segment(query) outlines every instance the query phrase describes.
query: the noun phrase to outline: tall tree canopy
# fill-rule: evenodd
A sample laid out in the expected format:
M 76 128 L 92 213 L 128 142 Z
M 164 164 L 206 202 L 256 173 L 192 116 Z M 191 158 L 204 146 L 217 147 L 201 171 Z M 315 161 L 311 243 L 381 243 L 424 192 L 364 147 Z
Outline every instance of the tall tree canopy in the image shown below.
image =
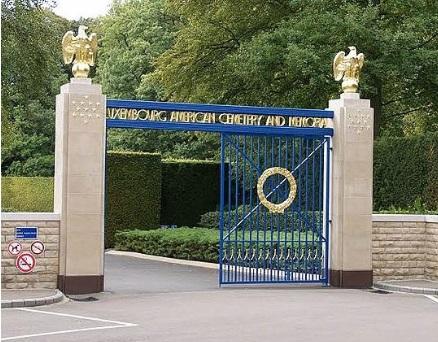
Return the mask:
M 146 98 L 155 99 L 160 90 L 149 87 L 140 88 L 142 77 L 153 71 L 153 63 L 156 58 L 170 47 L 173 42 L 177 23 L 176 18 L 167 14 L 162 0 L 151 0 L 147 1 L 135 0 L 115 1 L 112 6 L 108 15 L 102 18 L 99 31 L 103 32 L 101 46 L 99 52 L 99 66 L 97 70 L 97 76 L 103 87 L 107 96 L 116 98 L 139 99 Z
M 53 14 L 50 0 L 2 0 L 2 170 L 3 174 L 32 175 L 49 175 L 53 173 L 55 95 L 71 75 L 68 67 L 62 65 L 60 42 L 64 33 L 84 23 L 100 36 L 97 64 L 96 81 L 102 84 L 107 97 L 153 100 L 169 100 L 214 103 L 325 108 L 328 99 L 339 97 L 340 85 L 333 80 L 331 65 L 335 53 L 352 45 L 365 54 L 366 60 L 360 84 L 362 97 L 371 99 L 376 115 L 376 135 L 403 135 L 438 130 L 438 2 L 431 0 L 198 0 L 114 0 L 108 16 L 96 19 L 82 19 L 77 22 L 70 22 Z M 216 136 L 200 133 L 112 130 L 110 134 L 110 148 L 140 151 L 162 152 L 165 157 L 184 158 L 217 158 L 219 142 Z
M 362 96 L 371 99 L 376 114 L 376 133 L 401 134 L 406 122 L 411 122 L 424 129 L 437 130 L 438 91 L 438 2 L 428 0 L 392 0 L 388 1 L 342 0 L 282 0 L 272 1 L 258 0 L 224 1 L 202 0 L 167 0 L 171 14 L 180 16 L 184 24 L 179 31 L 174 45 L 158 58 L 156 71 L 142 81 L 162 84 L 166 90 L 163 98 L 188 101 L 325 108 L 328 98 L 338 97 L 340 86 L 333 81 L 331 67 L 332 60 L 336 52 L 354 44 L 366 57 L 366 63 L 362 74 L 361 89 Z
M 97 77 L 102 84 L 105 94 L 110 98 L 156 100 L 163 97 L 163 90 L 160 84 L 143 80 L 155 70 L 154 60 L 173 45 L 175 35 L 181 24 L 179 17 L 171 14 L 167 11 L 163 0 L 128 0 L 122 2 L 118 1 L 114 2 L 108 16 L 103 18 L 99 30 L 103 32 L 102 45 L 99 52 L 99 65 L 97 69 Z M 185 158 L 213 159 L 217 157 L 219 140 L 215 136 L 201 133 L 169 132 L 141 130 L 127 130 L 120 129 L 109 131 L 109 149 L 154 152 L 161 152 L 164 157 Z
M 54 130 L 54 112 L 55 96 L 59 91 L 59 85 L 68 81 L 62 65 L 60 42 L 63 34 L 69 27 L 68 21 L 54 15 L 50 10 L 50 2 L 38 0 L 2 0 L 1 6 L 2 34 L 2 66 L 1 71 L 2 99 L 2 172 L 7 174 L 36 175 L 49 175 L 53 174 Z

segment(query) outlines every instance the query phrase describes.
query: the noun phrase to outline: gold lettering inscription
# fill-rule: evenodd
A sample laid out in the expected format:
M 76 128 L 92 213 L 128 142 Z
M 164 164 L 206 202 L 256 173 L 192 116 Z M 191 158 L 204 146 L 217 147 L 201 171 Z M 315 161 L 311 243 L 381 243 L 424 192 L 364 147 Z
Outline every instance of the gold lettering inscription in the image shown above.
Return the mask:
M 327 127 L 328 123 L 327 118 L 302 117 L 296 117 L 277 115 L 260 115 L 250 114 L 216 113 L 200 112 L 178 111 L 166 111 L 139 109 L 115 108 L 107 108 L 107 118 L 111 119 L 128 120 L 159 121 L 190 123 L 209 124 L 241 125 L 252 126 L 295 127 L 311 127 L 322 128 Z

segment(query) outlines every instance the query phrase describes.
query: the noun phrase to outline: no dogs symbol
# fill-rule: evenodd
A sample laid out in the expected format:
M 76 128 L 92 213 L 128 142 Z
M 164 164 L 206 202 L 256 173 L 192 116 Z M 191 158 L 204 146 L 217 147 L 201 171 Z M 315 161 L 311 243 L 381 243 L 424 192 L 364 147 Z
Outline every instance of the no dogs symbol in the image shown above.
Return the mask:
M 24 273 L 28 273 L 32 272 L 35 266 L 36 262 L 35 257 L 31 254 L 27 252 L 24 252 L 17 257 L 16 262 L 16 267 L 20 272 Z
M 8 250 L 11 255 L 17 255 L 21 252 L 22 248 L 22 247 L 21 243 L 16 241 L 11 241 L 8 246 Z
M 44 252 L 45 248 L 43 242 L 39 241 L 34 241 L 31 245 L 31 252 L 36 255 L 38 255 Z

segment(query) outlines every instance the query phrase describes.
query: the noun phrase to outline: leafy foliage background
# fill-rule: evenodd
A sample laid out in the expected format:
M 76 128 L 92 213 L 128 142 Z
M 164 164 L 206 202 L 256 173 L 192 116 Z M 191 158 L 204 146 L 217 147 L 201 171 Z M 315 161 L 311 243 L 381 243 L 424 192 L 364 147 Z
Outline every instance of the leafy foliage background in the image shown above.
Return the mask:
M 12 176 L 52 176 L 54 167 L 54 145 L 55 97 L 61 84 L 66 83 L 71 76 L 70 67 L 63 65 L 60 42 L 66 30 L 77 30 L 78 24 L 84 24 L 99 35 L 97 66 L 91 74 L 95 82 L 101 83 L 107 97 L 169 101 L 184 101 L 233 104 L 325 108 L 329 99 L 338 97 L 341 85 L 332 79 L 331 64 L 335 53 L 353 44 L 366 56 L 360 87 L 362 98 L 370 98 L 375 112 L 375 135 L 377 151 L 387 144 L 378 140 L 388 137 L 411 137 L 420 141 L 423 135 L 438 130 L 438 2 L 427 0 L 280 0 L 276 1 L 254 0 L 185 0 L 114 1 L 108 15 L 98 18 L 82 18 L 77 21 L 69 21 L 53 14 L 50 0 L 2 0 L 2 71 L 2 174 Z M 217 135 L 204 133 L 121 130 L 110 130 L 109 135 L 109 148 L 115 150 L 160 153 L 166 158 L 185 158 L 219 160 L 219 140 Z M 375 197 L 386 195 L 393 202 L 376 202 L 379 209 L 392 205 L 414 206 L 416 197 L 405 195 L 403 201 L 391 194 L 398 193 L 399 187 L 390 189 L 393 179 L 403 177 L 402 169 L 392 164 L 393 170 L 380 173 L 379 180 L 386 175 L 391 179 L 376 182 Z M 427 179 L 418 180 L 415 189 L 424 187 L 425 194 L 419 197 L 424 206 L 433 206 L 438 190 L 434 181 L 438 172 L 435 164 L 427 167 Z M 419 167 L 411 172 L 419 175 L 426 162 L 419 161 Z M 376 160 L 377 173 L 381 168 L 385 161 Z

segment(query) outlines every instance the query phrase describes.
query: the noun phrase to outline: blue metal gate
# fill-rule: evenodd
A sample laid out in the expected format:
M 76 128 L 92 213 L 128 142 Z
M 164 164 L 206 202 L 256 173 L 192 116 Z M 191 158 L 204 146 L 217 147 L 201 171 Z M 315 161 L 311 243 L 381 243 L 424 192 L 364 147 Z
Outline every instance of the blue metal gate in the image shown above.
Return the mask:
M 329 221 L 328 210 L 330 147 L 330 138 L 325 136 L 292 136 L 246 135 L 221 133 L 221 161 L 220 236 L 220 267 L 219 278 L 220 284 L 270 283 L 295 283 L 328 282 L 328 227 Z
M 221 284 L 316 282 L 328 283 L 329 183 L 330 145 L 333 129 L 325 125 L 333 116 L 333 112 L 328 110 L 217 105 L 123 100 L 107 100 L 107 128 L 148 129 L 215 132 L 221 134 L 221 172 L 219 278 Z

